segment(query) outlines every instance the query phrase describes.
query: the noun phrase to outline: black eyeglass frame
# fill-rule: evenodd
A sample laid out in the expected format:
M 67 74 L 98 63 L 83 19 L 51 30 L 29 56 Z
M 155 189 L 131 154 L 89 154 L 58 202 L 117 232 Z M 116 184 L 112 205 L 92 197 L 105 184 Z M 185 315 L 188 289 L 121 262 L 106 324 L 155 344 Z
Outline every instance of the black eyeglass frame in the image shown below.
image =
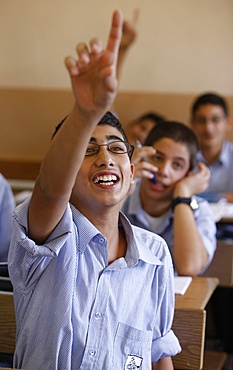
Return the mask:
M 106 146 L 108 151 L 114 154 L 119 155 L 124 154 L 128 154 L 128 155 L 131 160 L 134 150 L 134 146 L 130 144 L 126 141 L 120 140 L 114 140 L 116 141 L 112 141 L 106 144 L 98 144 L 95 142 L 90 142 L 89 145 L 92 144 L 90 145 L 96 146 L 96 151 L 91 152 L 87 152 L 86 150 L 85 156 L 92 156 L 96 154 L 100 151 L 100 147 L 102 146 Z M 126 147 L 126 151 L 122 152 L 116 152 L 111 149 L 109 146 L 115 143 L 121 143 L 125 144 Z

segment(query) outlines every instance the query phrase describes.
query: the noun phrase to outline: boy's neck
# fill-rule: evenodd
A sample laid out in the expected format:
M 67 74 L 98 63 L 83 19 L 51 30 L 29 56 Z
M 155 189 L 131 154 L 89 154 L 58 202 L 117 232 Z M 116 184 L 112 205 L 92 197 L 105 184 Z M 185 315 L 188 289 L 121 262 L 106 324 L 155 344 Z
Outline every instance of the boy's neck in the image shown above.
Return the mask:
M 215 161 L 219 156 L 221 152 L 223 146 L 223 142 L 220 147 L 211 148 L 205 148 L 201 147 L 201 151 L 204 158 L 208 166 L 209 165 L 210 165 L 215 162 Z
M 168 200 L 161 199 L 155 200 L 153 202 L 150 200 L 143 199 L 143 194 L 141 197 L 142 207 L 145 212 L 152 217 L 159 217 L 165 214 L 170 209 L 171 205 L 172 199 Z
M 124 229 L 119 224 L 119 210 L 117 206 L 114 212 L 112 206 L 109 211 L 102 212 L 98 212 L 98 214 L 93 214 L 93 212 L 90 213 L 86 212 L 82 212 L 87 219 L 93 224 L 108 241 L 108 262 L 109 264 L 120 257 L 124 257 L 126 253 L 127 245 Z

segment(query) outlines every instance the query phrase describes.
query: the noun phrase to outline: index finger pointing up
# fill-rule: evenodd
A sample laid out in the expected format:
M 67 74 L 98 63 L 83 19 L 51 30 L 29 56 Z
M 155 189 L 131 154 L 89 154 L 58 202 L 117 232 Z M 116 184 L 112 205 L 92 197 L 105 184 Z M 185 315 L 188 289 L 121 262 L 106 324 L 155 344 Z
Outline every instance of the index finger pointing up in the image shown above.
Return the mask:
M 107 46 L 107 50 L 117 56 L 119 47 L 121 40 L 122 34 L 123 18 L 123 14 L 118 10 L 117 10 L 113 12 L 111 28 L 110 32 Z

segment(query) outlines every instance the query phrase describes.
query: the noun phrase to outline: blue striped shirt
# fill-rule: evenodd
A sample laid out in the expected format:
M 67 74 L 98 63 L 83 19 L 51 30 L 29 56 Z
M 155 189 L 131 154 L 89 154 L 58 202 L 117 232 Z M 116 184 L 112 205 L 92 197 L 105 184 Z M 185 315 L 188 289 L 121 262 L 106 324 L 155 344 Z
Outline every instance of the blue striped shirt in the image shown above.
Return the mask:
M 218 158 L 210 165 L 208 167 L 211 173 L 211 176 L 208 187 L 203 194 L 209 193 L 216 194 L 216 193 L 221 194 L 219 193 L 233 192 L 233 143 L 228 141 L 224 141 L 222 149 Z M 205 160 L 200 151 L 197 156 L 197 160 L 202 162 L 206 164 Z
M 8 254 L 10 243 L 12 231 L 12 221 L 13 213 L 15 206 L 15 201 L 13 193 L 10 185 L 1 173 L 0 175 L 0 262 L 7 262 Z
M 63 218 L 43 246 L 37 245 L 27 237 L 27 216 L 29 200 L 25 202 L 17 207 L 14 217 L 14 229 L 9 258 L 9 266 L 10 276 L 13 284 L 17 326 L 17 337 L 14 361 L 14 366 L 30 370 L 86 370 L 123 369 L 132 364 L 139 366 L 140 370 L 147 370 L 151 368 L 151 363 L 167 356 L 172 356 L 180 351 L 179 343 L 171 329 L 174 311 L 173 270 L 170 254 L 164 240 L 157 235 L 132 226 L 124 216 L 120 213 L 120 223 L 124 229 L 127 240 L 127 250 L 125 258 L 120 258 L 108 265 L 107 239 L 73 206 L 68 206 Z

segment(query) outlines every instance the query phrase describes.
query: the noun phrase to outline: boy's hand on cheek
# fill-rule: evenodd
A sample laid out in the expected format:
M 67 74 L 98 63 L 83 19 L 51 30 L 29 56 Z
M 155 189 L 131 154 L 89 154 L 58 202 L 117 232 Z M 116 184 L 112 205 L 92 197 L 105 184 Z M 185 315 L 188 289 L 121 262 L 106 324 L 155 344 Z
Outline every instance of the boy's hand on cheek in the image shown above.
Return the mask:
M 179 196 L 186 197 L 190 197 L 194 195 L 196 195 L 203 192 L 208 186 L 210 178 L 210 171 L 206 165 L 202 163 L 198 163 L 199 172 L 195 173 L 191 172 L 185 177 L 179 181 L 177 183 L 175 187 L 173 196 L 174 198 Z

